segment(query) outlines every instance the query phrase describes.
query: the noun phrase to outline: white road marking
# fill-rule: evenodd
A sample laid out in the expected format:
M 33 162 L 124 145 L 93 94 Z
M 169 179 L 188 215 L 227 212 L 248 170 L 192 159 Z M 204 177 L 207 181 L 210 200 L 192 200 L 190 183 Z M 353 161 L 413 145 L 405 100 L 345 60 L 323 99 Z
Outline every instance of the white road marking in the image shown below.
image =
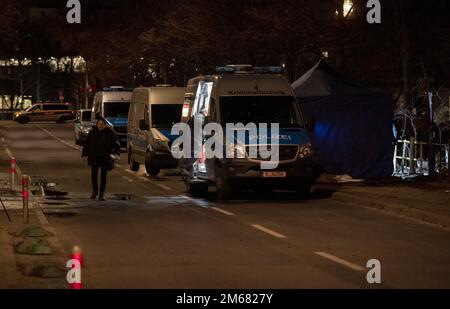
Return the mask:
M 1 139 L 4 147 L 7 154 L 10 158 L 13 158 L 14 156 L 8 147 L 6 141 L 2 135 Z M 22 175 L 22 172 L 18 164 L 17 160 L 16 158 L 15 170 L 18 177 L 19 179 Z
M 325 252 L 315 252 L 315 254 L 332 261 L 347 267 L 353 270 L 358 271 L 366 271 L 366 269 L 361 266 L 332 255 Z
M 162 184 L 160 184 L 156 183 L 156 185 L 163 189 L 167 191 L 172 191 L 172 188 L 169 187 Z
M 82 148 L 73 144 L 70 143 L 58 137 L 54 134 L 48 130 L 39 125 L 35 125 L 35 126 L 43 131 L 49 135 L 63 144 L 76 150 L 80 151 Z
M 228 216 L 234 216 L 234 214 L 225 210 L 215 207 L 212 207 L 210 208 L 220 213 L 224 214 Z
M 120 167 L 121 168 L 126 172 L 132 175 L 136 176 L 135 172 L 132 171 L 128 169 Z
M 194 199 L 188 196 L 183 195 L 179 197 L 182 198 L 191 202 L 193 205 L 198 206 L 204 208 L 210 208 L 209 202 L 201 199 Z
M 123 176 L 121 177 L 129 182 L 133 182 L 133 179 L 130 178 L 126 176 Z
M 286 236 L 281 234 L 277 232 L 267 228 L 261 225 L 257 224 L 250 225 L 258 230 L 270 235 L 274 237 L 279 239 L 283 239 L 287 238 Z

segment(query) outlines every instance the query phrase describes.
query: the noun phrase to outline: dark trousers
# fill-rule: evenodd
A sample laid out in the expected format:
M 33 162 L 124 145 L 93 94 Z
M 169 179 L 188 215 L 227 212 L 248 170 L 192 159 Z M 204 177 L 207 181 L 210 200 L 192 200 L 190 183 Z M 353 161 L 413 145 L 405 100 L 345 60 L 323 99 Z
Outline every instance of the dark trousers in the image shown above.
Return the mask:
M 91 166 L 91 175 L 93 192 L 97 193 L 99 192 L 98 181 L 98 174 L 99 168 L 101 171 L 101 175 L 100 192 L 103 193 L 105 192 L 107 180 L 107 172 L 108 172 L 106 164 L 96 164 Z

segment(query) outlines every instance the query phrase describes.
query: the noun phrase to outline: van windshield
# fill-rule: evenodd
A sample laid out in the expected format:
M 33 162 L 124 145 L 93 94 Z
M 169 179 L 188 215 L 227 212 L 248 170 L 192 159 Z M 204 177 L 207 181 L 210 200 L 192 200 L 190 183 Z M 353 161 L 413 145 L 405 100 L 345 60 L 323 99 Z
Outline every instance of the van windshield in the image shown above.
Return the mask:
M 91 113 L 93 112 L 89 111 L 83 111 L 82 114 L 82 121 L 90 121 L 91 119 Z
M 249 123 L 253 123 L 257 124 L 262 123 L 278 123 L 281 128 L 296 128 L 304 126 L 301 118 L 296 111 L 296 102 L 294 98 L 289 96 L 235 96 L 225 97 L 220 97 L 221 120 L 223 124 L 230 123 L 234 124 L 239 123 L 246 125 Z
M 107 118 L 115 118 L 128 117 L 129 108 L 130 104 L 129 102 L 110 102 L 104 104 L 104 117 Z
M 176 123 L 180 122 L 182 113 L 182 104 L 156 104 L 152 105 L 151 104 L 152 126 L 154 128 L 170 128 Z

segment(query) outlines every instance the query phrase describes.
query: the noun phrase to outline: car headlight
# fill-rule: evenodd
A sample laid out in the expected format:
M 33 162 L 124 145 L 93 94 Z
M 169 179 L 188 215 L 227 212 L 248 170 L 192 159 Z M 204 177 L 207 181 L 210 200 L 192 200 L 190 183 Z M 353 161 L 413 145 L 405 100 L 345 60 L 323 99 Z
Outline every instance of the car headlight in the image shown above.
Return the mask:
M 312 145 L 310 144 L 305 144 L 300 147 L 299 158 L 303 159 L 304 158 L 309 158 L 313 156 L 313 152 Z
M 227 158 L 245 158 L 246 156 L 246 152 L 245 147 L 244 145 L 236 144 L 227 144 L 226 148 L 226 152 Z
M 161 139 L 156 139 L 154 142 L 154 147 L 155 151 L 170 151 L 169 146 L 167 141 L 159 140 Z

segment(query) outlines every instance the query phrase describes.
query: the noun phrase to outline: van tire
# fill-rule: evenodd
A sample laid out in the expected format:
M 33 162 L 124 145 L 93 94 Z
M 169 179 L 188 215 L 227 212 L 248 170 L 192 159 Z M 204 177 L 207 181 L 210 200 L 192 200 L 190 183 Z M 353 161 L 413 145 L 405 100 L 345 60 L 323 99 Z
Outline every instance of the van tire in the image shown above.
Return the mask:
M 216 165 L 215 172 L 216 170 L 216 177 L 215 179 L 217 200 L 226 200 L 230 198 L 232 193 L 232 190 L 229 181 L 228 177 L 225 175 L 224 171 L 220 166 Z
M 134 161 L 134 159 L 132 155 L 132 152 L 131 147 L 128 154 L 128 161 L 130 170 L 136 172 L 139 170 L 140 166 L 140 164 L 138 162 Z
M 151 157 L 150 153 L 147 153 L 145 160 L 145 168 L 147 173 L 151 176 L 157 176 L 160 172 L 160 168 L 155 165 Z
M 185 181 L 186 188 L 189 194 L 190 194 L 195 197 L 205 197 L 209 190 L 209 185 L 207 184 L 194 184 L 186 182 Z
M 63 116 L 59 118 L 58 119 L 56 122 L 56 123 L 61 124 L 67 121 L 67 117 Z
M 296 195 L 300 198 L 305 199 L 309 197 L 311 193 L 311 189 L 312 185 L 311 183 L 300 183 L 302 184 L 298 184 L 296 188 Z
M 20 117 L 18 120 L 19 123 L 22 124 L 26 124 L 30 122 L 30 118 L 25 116 L 24 117 Z

